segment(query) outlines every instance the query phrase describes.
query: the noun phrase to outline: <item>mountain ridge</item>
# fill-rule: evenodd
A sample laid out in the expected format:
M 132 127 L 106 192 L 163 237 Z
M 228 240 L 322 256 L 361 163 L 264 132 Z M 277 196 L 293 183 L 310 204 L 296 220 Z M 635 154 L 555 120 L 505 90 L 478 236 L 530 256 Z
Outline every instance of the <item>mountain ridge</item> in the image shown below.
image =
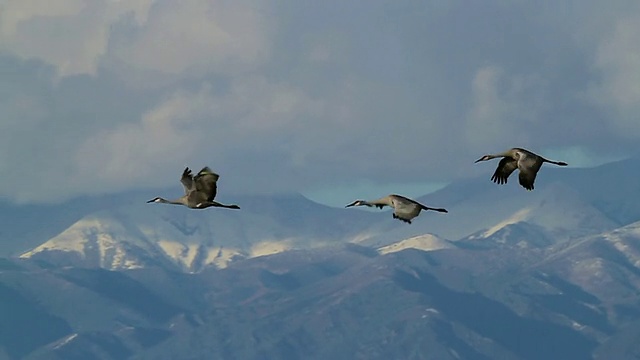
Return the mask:
M 243 209 L 238 211 L 213 210 L 193 211 L 182 207 L 128 202 L 124 205 L 110 207 L 88 214 L 57 235 L 38 246 L 21 254 L 21 258 L 34 257 L 53 264 L 118 269 L 151 266 L 159 263 L 189 272 L 200 271 L 208 266 L 225 267 L 232 261 L 297 249 L 304 249 L 346 243 L 353 243 L 377 249 L 428 234 L 444 240 L 456 242 L 474 237 L 488 237 L 517 222 L 530 227 L 518 236 L 542 236 L 546 245 L 613 230 L 627 224 L 622 220 L 637 212 L 640 220 L 640 207 L 630 200 L 619 212 L 610 205 L 616 199 L 629 199 L 633 193 L 640 196 L 640 187 L 627 180 L 619 187 L 605 191 L 613 200 L 591 193 L 593 178 L 599 184 L 615 179 L 639 160 L 632 159 L 587 169 L 546 169 L 541 174 L 535 191 L 527 192 L 512 182 L 500 187 L 487 179 L 461 180 L 431 194 L 418 198 L 421 202 L 446 207 L 450 213 L 442 214 L 426 211 L 409 226 L 392 219 L 389 211 L 365 211 L 330 207 L 316 203 L 299 194 L 240 196 L 236 199 Z

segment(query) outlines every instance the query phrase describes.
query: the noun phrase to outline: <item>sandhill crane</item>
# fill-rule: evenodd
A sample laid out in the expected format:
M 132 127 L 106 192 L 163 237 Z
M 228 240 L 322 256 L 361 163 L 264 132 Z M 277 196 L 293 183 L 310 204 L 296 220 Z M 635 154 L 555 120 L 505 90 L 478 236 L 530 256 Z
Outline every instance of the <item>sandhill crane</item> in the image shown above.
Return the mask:
M 422 210 L 432 210 L 440 212 L 447 213 L 448 211 L 442 208 L 434 208 L 428 207 L 414 200 L 404 197 L 404 196 L 392 194 L 376 200 L 371 201 L 357 200 L 352 203 L 345 206 L 345 207 L 360 206 L 366 206 L 370 207 L 375 206 L 381 209 L 385 206 L 388 206 L 394 208 L 393 218 L 411 224 L 411 220 L 419 215 Z
M 234 209 L 240 209 L 238 205 L 228 205 L 219 203 L 213 200 L 217 193 L 217 182 L 219 175 L 211 171 L 211 168 L 205 167 L 197 173 L 194 177 L 188 167 L 184 170 L 180 181 L 185 189 L 185 195 L 175 200 L 169 200 L 159 197 L 147 201 L 147 203 L 161 203 L 183 205 L 193 209 L 202 209 L 210 207 L 220 207 Z
M 516 168 L 519 169 L 519 184 L 528 190 L 533 190 L 536 176 L 543 163 L 550 163 L 561 166 L 567 166 L 568 164 L 564 162 L 548 160 L 528 150 L 520 148 L 513 148 L 502 153 L 486 155 L 474 162 L 478 162 L 490 160 L 495 158 L 502 157 L 495 172 L 491 178 L 492 181 L 498 184 L 506 184 L 509 176 Z

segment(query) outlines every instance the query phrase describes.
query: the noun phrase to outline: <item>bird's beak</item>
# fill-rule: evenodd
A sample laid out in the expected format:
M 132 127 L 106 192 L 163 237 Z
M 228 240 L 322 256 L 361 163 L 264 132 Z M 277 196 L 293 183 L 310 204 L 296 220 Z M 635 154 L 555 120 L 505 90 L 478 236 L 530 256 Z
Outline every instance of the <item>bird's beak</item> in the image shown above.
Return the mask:
M 357 201 L 354 202 L 349 204 L 344 207 L 346 208 L 351 207 L 356 205 L 357 203 Z
M 474 162 L 475 163 L 476 163 L 480 162 L 484 160 L 484 157 L 483 157 L 479 159 Z
M 151 200 L 146 201 L 146 203 L 151 203 L 155 201 L 155 199 L 151 199 Z

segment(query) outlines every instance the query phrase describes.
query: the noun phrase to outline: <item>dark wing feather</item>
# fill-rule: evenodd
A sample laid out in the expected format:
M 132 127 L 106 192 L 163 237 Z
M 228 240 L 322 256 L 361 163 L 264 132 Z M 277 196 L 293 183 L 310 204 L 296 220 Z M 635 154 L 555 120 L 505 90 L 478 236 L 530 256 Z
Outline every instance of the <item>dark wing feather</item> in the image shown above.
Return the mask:
M 521 186 L 528 190 L 533 190 L 534 188 L 534 183 L 536 176 L 537 172 L 526 172 L 520 171 L 519 174 L 519 182 Z
M 205 195 L 207 201 L 213 201 L 217 193 L 217 180 L 219 179 L 219 175 L 215 173 L 208 167 L 204 167 L 194 178 L 195 183 L 195 187 L 198 192 Z
M 401 195 L 395 194 L 389 196 L 394 197 L 396 197 L 400 199 L 405 200 L 405 201 L 413 203 L 419 206 L 423 206 L 420 203 L 414 200 Z
M 506 184 L 508 178 L 511 174 L 518 166 L 516 160 L 510 157 L 504 157 L 499 163 L 496 170 L 491 178 L 492 181 L 498 184 Z
M 393 196 L 400 198 L 408 202 L 412 203 L 421 208 L 426 210 L 430 208 L 420 203 L 419 202 L 401 195 L 394 194 Z
M 185 192 L 185 194 L 188 194 L 193 188 L 193 177 L 190 169 L 187 166 L 183 172 L 182 176 L 180 180 L 184 188 Z
M 406 219 L 402 218 L 394 213 L 393 214 L 393 218 L 396 219 L 397 219 L 406 223 L 410 224 L 412 223 L 411 220 Z
M 434 210 L 440 212 L 448 212 L 447 210 L 439 208 L 432 208 L 425 205 L 415 200 L 406 197 L 401 195 L 394 194 L 393 196 L 403 199 L 408 202 L 414 204 L 424 210 Z
M 534 154 L 530 155 L 526 154 L 528 155 L 524 157 L 518 162 L 519 174 L 519 182 L 521 186 L 528 190 L 534 190 L 534 182 L 536 178 L 537 173 L 542 165 L 542 161 L 540 157 Z

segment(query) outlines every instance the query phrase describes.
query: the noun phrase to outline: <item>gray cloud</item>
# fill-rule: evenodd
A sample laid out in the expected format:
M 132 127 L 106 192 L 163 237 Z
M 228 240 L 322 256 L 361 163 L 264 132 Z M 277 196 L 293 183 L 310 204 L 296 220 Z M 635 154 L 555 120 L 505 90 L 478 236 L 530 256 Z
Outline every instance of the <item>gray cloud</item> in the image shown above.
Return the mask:
M 635 117 L 640 103 L 640 47 L 635 40 L 640 30 L 640 9 L 634 1 L 582 2 L 579 8 L 562 2 L 541 6 L 525 3 L 374 1 L 363 3 L 332 0 L 309 5 L 291 1 L 107 1 L 65 0 L 41 6 L 32 1 L 10 1 L 0 5 L 0 180 L 0 195 L 18 201 L 50 201 L 86 193 L 119 191 L 127 188 L 176 185 L 181 167 L 210 165 L 222 174 L 225 190 L 251 192 L 299 191 L 365 181 L 396 183 L 438 182 L 471 173 L 470 163 L 482 154 L 517 145 L 561 154 L 598 153 L 600 157 L 638 151 L 640 123 Z

